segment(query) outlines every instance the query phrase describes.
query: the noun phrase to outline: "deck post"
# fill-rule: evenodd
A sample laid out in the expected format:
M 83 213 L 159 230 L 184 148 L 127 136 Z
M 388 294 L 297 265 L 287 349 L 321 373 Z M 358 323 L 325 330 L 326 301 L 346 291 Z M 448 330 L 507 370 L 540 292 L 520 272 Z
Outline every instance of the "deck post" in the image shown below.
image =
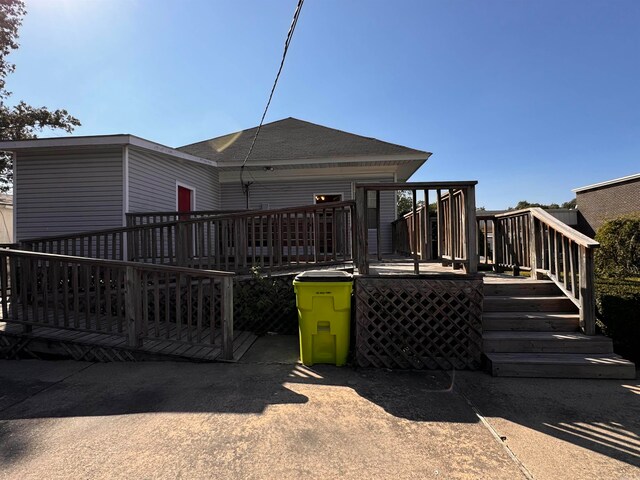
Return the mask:
M 502 227 L 499 219 L 494 216 L 493 223 L 493 268 L 496 273 L 500 273 L 502 270 L 501 265 L 503 261 L 502 254 L 503 256 L 503 252 L 502 245 L 503 247 L 502 234 Z
M 529 237 L 530 239 L 529 244 L 530 264 L 531 272 L 530 270 L 531 280 L 542 280 L 542 274 L 538 272 L 538 266 L 539 262 L 542 257 L 542 250 L 539 237 L 536 229 L 537 223 L 535 217 L 531 214 L 529 214 L 529 227 L 530 233 Z
M 412 190 L 412 224 L 413 246 L 413 252 L 414 274 L 419 275 L 419 258 L 418 251 L 420 240 L 420 228 L 418 215 L 417 208 L 417 192 L 416 189 Z
M 424 236 L 424 240 L 421 251 L 422 255 L 421 256 L 423 260 L 431 260 L 431 230 L 430 226 L 429 203 L 429 191 L 425 189 L 424 192 L 424 225 L 422 225 L 422 233 Z
M 444 212 L 442 201 L 442 196 L 441 191 L 439 188 L 436 193 L 437 193 L 437 238 L 438 250 L 437 254 L 441 261 L 444 251 Z M 443 267 L 446 263 L 442 262 Z
M 580 295 L 579 299 L 580 303 L 580 323 L 583 330 L 586 335 L 595 335 L 595 299 L 593 290 L 595 285 L 593 249 L 584 246 L 580 246 L 580 260 L 579 279 Z
M 222 277 L 221 284 L 221 307 L 222 329 L 222 358 L 226 360 L 233 360 L 233 329 L 233 276 Z
M 367 190 L 362 187 L 356 187 L 356 205 L 355 214 L 356 220 L 356 265 L 360 274 L 366 275 L 369 273 L 368 264 L 368 239 L 367 216 Z
M 379 190 L 376 190 L 376 240 L 377 260 L 380 261 L 382 260 L 381 247 L 381 193 Z
M 477 233 L 476 228 L 476 211 L 475 190 L 475 186 L 469 186 L 464 191 L 465 208 L 464 209 L 465 227 L 466 233 L 465 237 L 466 241 L 466 254 L 467 262 L 466 273 L 471 274 L 477 273 L 478 269 Z
M 128 266 L 125 273 L 126 277 L 125 284 L 125 308 L 127 323 L 127 342 L 129 347 L 138 348 L 142 346 L 142 339 L 140 335 L 142 322 L 142 315 L 140 297 L 140 282 L 138 270 L 134 267 Z

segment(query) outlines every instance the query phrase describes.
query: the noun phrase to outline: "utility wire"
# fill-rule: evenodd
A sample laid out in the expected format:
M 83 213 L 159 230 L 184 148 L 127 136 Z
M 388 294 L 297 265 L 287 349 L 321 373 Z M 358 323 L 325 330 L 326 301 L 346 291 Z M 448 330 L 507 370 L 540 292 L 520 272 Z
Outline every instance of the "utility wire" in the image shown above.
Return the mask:
M 283 68 L 286 57 L 301 10 L 304 0 L 298 0 L 298 2 L 285 42 L 282 58 L 265 108 L 249 149 L 242 163 L 240 171 L 240 180 L 243 191 L 245 191 L 245 185 L 243 181 L 243 173 L 247 162 L 253 150 L 262 126 L 268 110 L 276 88 L 278 80 Z

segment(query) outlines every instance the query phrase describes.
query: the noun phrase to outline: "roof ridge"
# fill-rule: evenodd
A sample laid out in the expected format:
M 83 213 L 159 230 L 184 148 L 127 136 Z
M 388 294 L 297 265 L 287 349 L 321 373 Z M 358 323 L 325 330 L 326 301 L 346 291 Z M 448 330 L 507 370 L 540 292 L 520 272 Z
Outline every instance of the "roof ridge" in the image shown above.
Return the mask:
M 366 136 L 327 126 L 290 116 L 288 117 L 263 124 L 262 127 L 282 122 L 288 120 L 292 120 L 313 126 L 322 128 L 342 134 L 349 135 L 391 146 L 407 150 L 411 150 L 416 153 L 432 154 L 432 152 L 425 151 L 390 142 L 373 137 Z M 250 128 L 228 133 L 214 137 L 178 147 L 176 147 L 178 150 L 199 144 L 214 141 L 225 137 L 243 132 L 248 132 L 257 129 L 258 125 Z

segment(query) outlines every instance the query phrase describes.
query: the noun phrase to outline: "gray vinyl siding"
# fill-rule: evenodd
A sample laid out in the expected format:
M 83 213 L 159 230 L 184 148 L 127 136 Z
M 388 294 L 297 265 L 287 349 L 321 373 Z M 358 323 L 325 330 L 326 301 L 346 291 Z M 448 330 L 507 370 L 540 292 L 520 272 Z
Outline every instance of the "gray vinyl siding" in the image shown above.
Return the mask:
M 89 151 L 78 153 L 56 153 L 24 154 L 18 153 L 15 166 L 16 178 L 14 189 L 17 240 L 44 236 L 66 234 L 106 228 L 118 227 L 122 225 L 122 147 L 116 149 Z
M 313 205 L 315 194 L 343 194 L 343 200 L 353 200 L 353 184 L 357 183 L 358 179 L 323 179 L 319 180 L 285 181 L 265 183 L 256 183 L 250 186 L 250 209 L 256 209 L 267 208 L 272 209 L 298 206 Z M 381 197 L 381 248 L 383 253 L 387 254 L 391 252 L 391 223 L 395 218 L 395 196 L 393 192 L 382 192 Z M 221 184 L 222 198 L 222 209 L 243 209 L 247 204 L 239 182 Z M 370 230 L 369 235 L 370 252 L 374 252 L 376 243 L 376 230 Z M 374 180 L 367 179 L 367 182 L 374 182 L 378 181 L 393 182 L 393 176 Z
M 195 210 L 201 210 L 220 209 L 220 197 L 219 174 L 215 167 L 144 151 L 129 148 L 129 212 L 176 211 L 176 181 L 195 188 Z

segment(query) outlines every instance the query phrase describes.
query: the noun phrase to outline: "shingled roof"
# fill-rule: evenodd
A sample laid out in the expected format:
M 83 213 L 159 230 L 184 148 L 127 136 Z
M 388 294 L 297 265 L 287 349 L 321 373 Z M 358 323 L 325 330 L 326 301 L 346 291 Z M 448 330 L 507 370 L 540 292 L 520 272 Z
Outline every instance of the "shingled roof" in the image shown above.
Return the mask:
M 281 160 L 310 160 L 320 158 L 356 157 L 405 156 L 415 159 L 419 157 L 425 160 L 429 157 L 430 153 L 330 128 L 290 117 L 263 125 L 251 156 L 251 162 Z M 242 163 L 247 153 L 256 131 L 257 127 L 180 147 L 177 149 L 196 156 L 229 164 Z

